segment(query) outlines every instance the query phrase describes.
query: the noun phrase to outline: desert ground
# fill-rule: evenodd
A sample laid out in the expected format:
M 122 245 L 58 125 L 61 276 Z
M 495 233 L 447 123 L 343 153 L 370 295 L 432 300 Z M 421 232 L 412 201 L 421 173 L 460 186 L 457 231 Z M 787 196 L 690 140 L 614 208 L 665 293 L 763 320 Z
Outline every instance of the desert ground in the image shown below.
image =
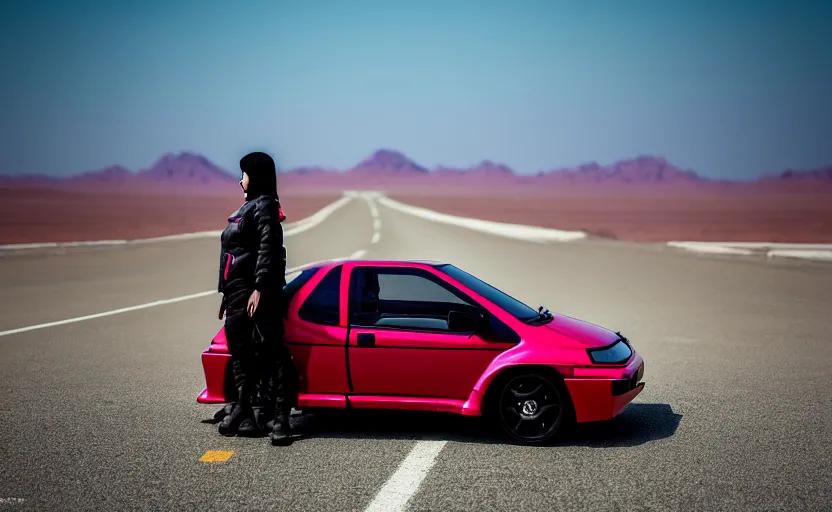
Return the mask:
M 581 192 L 548 197 L 532 194 L 497 196 L 456 196 L 398 193 L 388 195 L 397 201 L 450 214 L 503 222 L 532 225 L 567 230 L 582 230 L 595 237 L 628 241 L 653 243 L 674 240 L 803 243 L 832 243 L 832 194 L 762 194 L 698 191 L 693 193 L 677 194 L 596 194 Z
M 434 194 L 428 188 L 400 188 L 387 191 L 387 196 L 402 202 L 447 213 L 490 220 L 570 230 L 582 230 L 594 237 L 636 242 L 655 243 L 672 240 L 808 243 L 832 243 L 832 193 L 773 193 L 697 190 L 680 193 L 652 189 L 641 192 L 608 190 L 562 192 L 546 196 L 533 188 L 516 188 L 505 194 L 485 190 L 437 189 Z M 199 231 L 222 229 L 225 218 L 239 206 L 242 200 L 240 193 L 232 187 L 227 191 L 132 193 L 126 190 L 111 193 L 40 189 L 0 189 L 0 244 L 144 238 Z M 288 224 L 303 219 L 339 197 L 340 192 L 331 188 L 318 190 L 306 187 L 286 189 L 280 193 Z
M 40 189 L 0 189 L 0 244 L 7 244 L 145 238 L 183 233 L 223 229 L 227 218 L 242 202 L 242 192 L 231 187 L 228 193 L 196 194 L 138 194 L 126 192 L 109 193 Z M 303 219 L 339 197 L 336 193 L 311 193 L 295 194 L 290 191 L 281 200 L 287 224 Z

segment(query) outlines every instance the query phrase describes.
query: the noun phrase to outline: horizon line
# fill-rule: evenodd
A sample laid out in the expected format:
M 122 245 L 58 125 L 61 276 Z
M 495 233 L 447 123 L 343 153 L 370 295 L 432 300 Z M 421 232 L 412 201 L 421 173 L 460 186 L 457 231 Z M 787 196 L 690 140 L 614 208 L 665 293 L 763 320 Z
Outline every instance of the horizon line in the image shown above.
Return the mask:
M 760 174 L 743 179 L 703 176 L 693 169 L 676 166 L 664 156 L 658 154 L 638 153 L 630 157 L 621 157 L 604 164 L 596 160 L 590 160 L 570 166 L 555 166 L 542 170 L 527 172 L 519 172 L 509 164 L 484 158 L 466 166 L 449 166 L 439 163 L 429 167 L 420 164 L 406 155 L 403 151 L 389 148 L 379 148 L 350 167 L 344 168 L 331 167 L 318 164 L 303 164 L 283 169 L 277 168 L 277 174 L 291 174 L 303 171 L 345 173 L 353 171 L 366 161 L 383 152 L 401 155 L 409 163 L 419 169 L 423 169 L 422 174 L 435 174 L 439 171 L 456 171 L 464 174 L 484 165 L 506 168 L 512 176 L 533 178 L 552 173 L 574 171 L 587 166 L 607 167 L 624 162 L 633 162 L 643 159 L 660 160 L 683 174 L 693 174 L 699 179 L 710 181 L 728 181 L 735 182 L 754 181 L 762 178 L 782 176 L 785 172 L 812 172 L 832 167 L 832 163 L 814 168 L 798 169 L 791 166 L 771 174 Z M 152 169 L 165 159 L 175 159 L 188 156 L 204 159 L 211 165 L 233 179 L 239 171 L 233 172 L 221 165 L 203 153 L 187 149 L 178 151 L 166 151 L 146 166 L 136 169 L 132 169 L 117 163 L 95 169 L 68 174 L 35 173 L 7 174 L 0 171 L 0 178 L 43 178 L 64 179 L 77 178 L 87 174 L 95 174 L 112 169 L 119 168 L 135 176 Z

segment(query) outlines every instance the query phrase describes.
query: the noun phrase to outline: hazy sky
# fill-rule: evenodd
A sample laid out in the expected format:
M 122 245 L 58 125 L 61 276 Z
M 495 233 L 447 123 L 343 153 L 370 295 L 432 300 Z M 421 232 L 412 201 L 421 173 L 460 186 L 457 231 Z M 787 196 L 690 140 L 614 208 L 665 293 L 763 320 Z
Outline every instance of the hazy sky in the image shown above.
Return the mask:
M 655 154 L 705 175 L 740 179 L 782 170 L 832 165 L 832 1 L 821 1 L 546 0 L 419 0 L 377 1 L 346 0 L 198 1 L 20 1 L 0 6 L 2 133 L 0 173 L 75 173 L 120 163 L 134 170 L 148 166 L 166 152 L 197 151 L 235 172 L 241 155 L 254 148 L 273 152 L 282 168 L 311 164 L 346 168 L 381 147 L 397 148 L 423 165 L 469 165 L 485 159 L 506 163 L 521 173 L 594 161 L 604 164 L 641 154 Z

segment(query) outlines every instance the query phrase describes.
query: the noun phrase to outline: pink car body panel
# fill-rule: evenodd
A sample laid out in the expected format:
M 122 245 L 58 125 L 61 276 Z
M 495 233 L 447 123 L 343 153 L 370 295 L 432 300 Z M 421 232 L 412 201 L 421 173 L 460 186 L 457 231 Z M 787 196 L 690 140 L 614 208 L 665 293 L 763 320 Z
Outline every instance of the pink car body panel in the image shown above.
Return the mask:
M 473 416 L 482 415 L 483 400 L 489 387 L 503 371 L 519 366 L 548 367 L 560 374 L 572 404 L 577 422 L 603 421 L 618 415 L 642 390 L 643 358 L 634 350 L 626 362 L 619 364 L 597 364 L 590 359 L 586 349 L 607 347 L 621 338 L 617 333 L 591 323 L 557 314 L 549 323 L 535 326 L 519 320 L 483 296 L 428 263 L 408 261 L 361 261 L 319 263 L 319 269 L 292 299 L 285 322 L 285 337 L 300 375 L 298 408 L 371 408 L 444 412 Z M 349 326 L 350 281 L 353 269 L 365 266 L 387 268 L 412 268 L 429 273 L 465 294 L 519 335 L 519 343 L 487 341 L 476 335 Z M 320 281 L 336 266 L 341 266 L 339 325 L 322 325 L 304 321 L 298 314 L 301 306 Z M 220 329 L 202 358 L 207 388 L 197 398 L 198 403 L 226 403 L 225 383 L 229 358 L 224 331 Z M 374 345 L 368 348 L 358 345 L 359 334 L 374 334 Z M 613 390 L 614 383 L 632 381 L 632 385 L 616 395 Z

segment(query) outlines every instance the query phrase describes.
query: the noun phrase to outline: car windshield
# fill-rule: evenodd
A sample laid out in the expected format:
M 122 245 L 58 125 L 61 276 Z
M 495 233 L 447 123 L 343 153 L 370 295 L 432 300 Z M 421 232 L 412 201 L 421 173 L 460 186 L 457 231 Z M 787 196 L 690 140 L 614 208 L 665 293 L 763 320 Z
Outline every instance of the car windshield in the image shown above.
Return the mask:
M 287 283 L 283 290 L 287 301 L 292 299 L 297 292 L 319 269 L 319 267 L 314 267 L 312 268 L 306 269 L 301 272 L 295 272 L 286 275 L 286 281 Z
M 540 318 L 539 312 L 534 309 L 503 292 L 468 273 L 450 264 L 444 264 L 436 267 L 440 271 L 459 281 L 472 290 L 494 303 L 519 320 L 526 322 Z

